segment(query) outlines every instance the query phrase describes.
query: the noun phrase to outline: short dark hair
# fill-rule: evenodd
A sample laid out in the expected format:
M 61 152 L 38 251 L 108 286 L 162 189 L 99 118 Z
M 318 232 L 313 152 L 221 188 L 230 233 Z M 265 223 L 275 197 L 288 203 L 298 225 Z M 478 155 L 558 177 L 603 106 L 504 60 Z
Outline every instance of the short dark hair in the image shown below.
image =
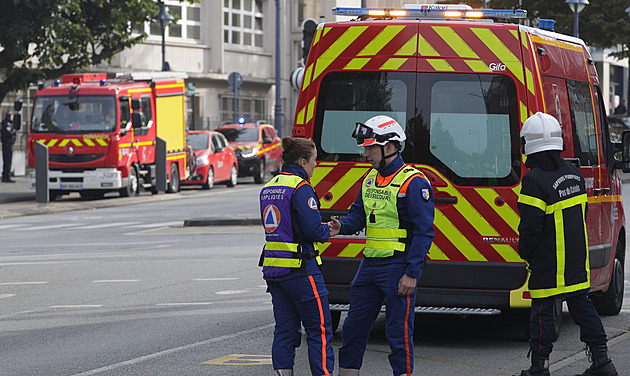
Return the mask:
M 285 164 L 289 163 L 292 164 L 298 164 L 299 160 L 303 158 L 309 160 L 313 156 L 315 152 L 316 146 L 313 141 L 303 138 L 294 138 L 286 136 L 282 138 L 282 146 L 283 150 L 282 155 L 282 159 Z

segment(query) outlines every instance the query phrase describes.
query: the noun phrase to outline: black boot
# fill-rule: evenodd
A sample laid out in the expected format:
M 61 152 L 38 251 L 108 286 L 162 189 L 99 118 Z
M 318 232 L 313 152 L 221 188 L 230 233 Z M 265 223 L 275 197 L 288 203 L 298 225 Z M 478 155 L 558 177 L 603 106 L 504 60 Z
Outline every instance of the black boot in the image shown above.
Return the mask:
M 606 344 L 599 344 L 601 345 L 588 346 L 587 351 L 588 359 L 592 362 L 591 366 L 582 373 L 575 376 L 619 376 L 608 354 L 608 350 Z
M 521 371 L 521 374 L 516 374 L 513 376 L 550 376 L 549 367 L 549 361 L 547 358 L 543 358 L 538 355 L 530 351 L 531 353 L 531 366 L 529 369 Z

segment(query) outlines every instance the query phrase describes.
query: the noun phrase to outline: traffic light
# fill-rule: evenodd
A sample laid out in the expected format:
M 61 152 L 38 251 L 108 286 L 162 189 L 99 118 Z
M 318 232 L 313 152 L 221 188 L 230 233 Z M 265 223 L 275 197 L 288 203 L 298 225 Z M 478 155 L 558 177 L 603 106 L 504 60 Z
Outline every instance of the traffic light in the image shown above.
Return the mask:
M 303 38 L 302 42 L 303 56 L 302 61 L 305 66 L 307 61 L 310 49 L 314 38 L 318 23 L 315 19 L 309 18 L 303 21 L 302 24 Z

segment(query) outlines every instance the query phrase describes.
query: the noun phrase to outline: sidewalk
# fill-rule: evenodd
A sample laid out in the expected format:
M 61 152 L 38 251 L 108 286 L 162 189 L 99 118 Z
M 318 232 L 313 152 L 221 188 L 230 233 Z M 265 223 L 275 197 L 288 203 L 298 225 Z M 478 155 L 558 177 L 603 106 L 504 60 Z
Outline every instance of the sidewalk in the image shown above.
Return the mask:
M 16 176 L 11 178 L 16 182 L 14 183 L 4 183 L 0 182 L 0 204 L 7 203 L 29 201 L 35 201 L 35 190 L 29 190 L 28 185 L 28 174 L 23 176 Z

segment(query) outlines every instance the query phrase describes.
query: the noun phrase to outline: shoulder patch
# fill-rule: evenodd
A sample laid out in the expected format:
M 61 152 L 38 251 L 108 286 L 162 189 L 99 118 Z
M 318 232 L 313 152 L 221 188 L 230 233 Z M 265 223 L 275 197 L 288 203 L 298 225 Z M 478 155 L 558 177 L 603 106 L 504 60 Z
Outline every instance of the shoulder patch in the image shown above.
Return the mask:
M 430 194 L 429 189 L 425 188 L 424 187 L 421 191 L 422 197 L 425 201 L 429 201 L 430 197 Z
M 314 200 L 316 199 L 312 197 L 308 199 L 308 204 L 310 208 L 316 210 L 318 209 L 316 200 Z

